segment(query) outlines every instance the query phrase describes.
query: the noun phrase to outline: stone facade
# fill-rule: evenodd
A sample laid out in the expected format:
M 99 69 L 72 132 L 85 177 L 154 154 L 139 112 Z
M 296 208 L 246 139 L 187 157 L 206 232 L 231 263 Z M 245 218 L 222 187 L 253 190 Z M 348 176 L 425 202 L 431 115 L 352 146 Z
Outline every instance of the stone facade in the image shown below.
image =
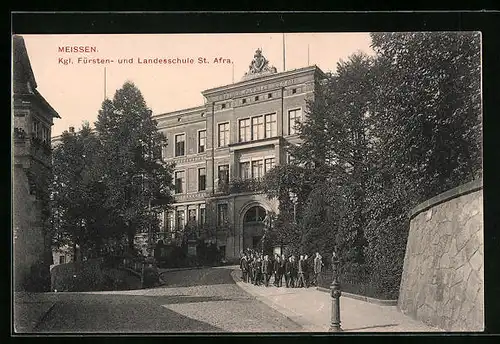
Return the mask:
M 215 229 L 217 234 L 205 236 L 205 240 L 215 242 L 227 260 L 239 258 L 240 251 L 248 247 L 258 248 L 263 232 L 262 218 L 258 214 L 278 211 L 278 202 L 270 200 L 257 188 L 235 188 L 230 185 L 235 180 L 244 181 L 239 184 L 244 186 L 247 181 L 261 178 L 271 167 L 287 162 L 286 147 L 291 144 L 301 143 L 293 127 L 294 118 L 300 121 L 306 120 L 307 100 L 312 100 L 315 82 L 326 77 L 317 66 L 312 66 L 278 73 L 273 68 L 251 69 L 255 65 L 259 65 L 259 53 L 250 66 L 251 78 L 246 75 L 240 82 L 203 91 L 207 104 L 193 108 L 155 115 L 159 129 L 167 137 L 168 145 L 163 152 L 164 159 L 175 164 L 181 190 L 174 195 L 176 200 L 172 210 L 163 214 L 163 240 L 174 237 L 188 222 Z M 258 206 L 256 221 L 244 221 L 246 213 L 255 211 Z M 224 212 L 225 229 L 220 230 L 221 208 Z M 227 180 L 222 176 L 220 170 L 227 167 L 228 171 Z M 200 179 L 200 173 L 205 175 L 204 186 Z M 200 136 L 205 138 L 200 149 Z M 245 166 L 249 167 L 249 173 L 245 173 Z M 248 128 L 245 135 L 245 124 Z
M 58 114 L 47 102 L 36 89 L 37 85 L 33 73 L 23 38 L 19 36 L 13 36 L 13 164 L 12 168 L 13 176 L 13 240 L 14 262 L 14 285 L 16 290 L 46 290 L 50 287 L 49 268 L 52 260 L 50 247 L 51 239 L 47 229 L 50 212 L 49 205 L 48 185 L 51 168 L 51 151 L 50 130 L 53 123 L 53 118 L 59 118 Z
M 399 297 L 398 306 L 402 312 L 426 323 L 450 331 L 484 331 L 484 271 L 483 206 L 482 185 L 479 180 L 448 191 L 431 199 L 415 208 L 410 215 L 410 227 Z

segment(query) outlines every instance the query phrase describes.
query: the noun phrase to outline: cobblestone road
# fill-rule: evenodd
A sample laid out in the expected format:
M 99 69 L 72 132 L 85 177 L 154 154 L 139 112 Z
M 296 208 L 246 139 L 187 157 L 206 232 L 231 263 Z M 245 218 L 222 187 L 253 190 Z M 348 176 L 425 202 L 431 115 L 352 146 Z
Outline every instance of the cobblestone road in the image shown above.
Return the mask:
M 58 301 L 51 311 L 37 327 L 34 332 L 80 333 L 101 332 L 112 333 L 157 332 L 301 332 L 302 328 L 278 312 L 257 300 L 236 285 L 230 275 L 231 270 L 223 267 L 172 272 L 168 272 L 163 275 L 166 285 L 159 288 L 125 291 L 77 293 L 57 293 Z

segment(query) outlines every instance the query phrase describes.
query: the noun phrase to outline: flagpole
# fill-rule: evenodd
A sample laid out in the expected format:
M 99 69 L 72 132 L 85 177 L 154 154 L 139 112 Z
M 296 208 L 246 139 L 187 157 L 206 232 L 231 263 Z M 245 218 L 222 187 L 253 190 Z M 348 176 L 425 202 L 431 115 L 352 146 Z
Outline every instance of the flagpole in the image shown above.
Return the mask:
M 286 69 L 285 58 L 285 35 L 283 32 L 282 36 L 283 50 L 283 73 Z
M 104 99 L 105 101 L 107 97 L 106 90 L 106 67 L 104 67 L 104 91 L 103 89 L 104 93 Z
M 309 66 L 310 62 L 309 46 L 309 45 L 308 43 L 307 56 L 307 66 Z

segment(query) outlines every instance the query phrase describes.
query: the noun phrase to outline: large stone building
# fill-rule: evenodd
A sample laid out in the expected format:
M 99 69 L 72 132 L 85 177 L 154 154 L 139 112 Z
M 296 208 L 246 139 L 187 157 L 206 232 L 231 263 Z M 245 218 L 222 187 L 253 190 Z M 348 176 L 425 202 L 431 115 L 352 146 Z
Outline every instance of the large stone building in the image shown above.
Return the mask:
M 37 86 L 23 38 L 19 36 L 13 36 L 13 74 L 12 78 L 13 92 L 13 101 L 12 105 L 13 117 L 12 173 L 13 191 L 13 220 L 14 284 L 15 290 L 46 290 L 50 286 L 49 267 L 51 263 L 50 236 L 48 232 L 50 211 L 49 207 L 48 180 L 52 164 L 51 157 L 51 128 L 54 118 L 59 118 L 58 114 L 36 89 Z M 48 282 L 48 287 L 43 283 Z
M 163 152 L 164 160 L 175 163 L 175 202 L 172 209 L 164 214 L 163 240 L 175 239 L 175 233 L 190 224 L 208 228 L 218 228 L 207 239 L 217 244 L 226 259 L 238 257 L 241 250 L 248 248 L 259 249 L 264 232 L 264 220 L 269 213 L 278 211 L 277 201 L 269 200 L 259 187 L 259 179 L 274 166 L 287 162 L 286 146 L 299 143 L 295 122 L 304 120 L 308 99 L 312 99 L 315 81 L 326 78 L 324 74 L 316 65 L 278 73 L 263 56 L 261 51 L 257 50 L 248 71 L 240 82 L 202 91 L 207 103 L 197 107 L 155 115 L 159 128 L 167 137 L 168 143 Z

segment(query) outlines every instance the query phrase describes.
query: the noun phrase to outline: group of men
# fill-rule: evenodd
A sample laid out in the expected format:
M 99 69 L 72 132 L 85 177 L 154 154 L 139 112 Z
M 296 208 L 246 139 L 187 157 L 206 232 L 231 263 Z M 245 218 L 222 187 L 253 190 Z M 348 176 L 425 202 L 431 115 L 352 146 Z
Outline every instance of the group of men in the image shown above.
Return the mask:
M 240 260 L 240 268 L 242 272 L 242 279 L 244 282 L 251 283 L 255 285 L 264 285 L 268 288 L 271 278 L 273 278 L 273 285 L 277 287 L 282 287 L 284 280 L 286 288 L 295 288 L 308 287 L 313 285 L 317 286 L 323 266 L 324 266 L 321 255 L 317 252 L 314 258 L 309 258 L 308 255 L 300 255 L 298 259 L 293 255 L 287 258 L 283 255 L 276 254 L 273 258 L 248 249 L 242 256 Z

